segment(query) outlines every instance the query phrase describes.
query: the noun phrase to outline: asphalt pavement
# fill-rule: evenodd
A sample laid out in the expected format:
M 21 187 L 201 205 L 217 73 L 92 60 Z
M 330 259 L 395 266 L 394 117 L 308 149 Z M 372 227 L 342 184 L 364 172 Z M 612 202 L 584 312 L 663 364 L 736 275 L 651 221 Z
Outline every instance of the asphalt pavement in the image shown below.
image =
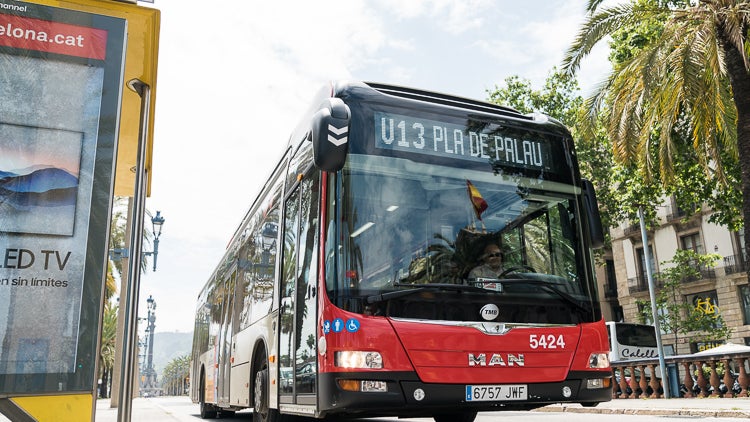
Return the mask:
M 575 404 L 554 404 L 535 410 L 535 412 L 554 412 L 640 415 L 661 415 L 670 416 L 675 415 L 701 417 L 732 417 L 750 419 L 750 398 L 706 398 L 648 399 L 618 399 L 603 403 L 595 407 L 585 407 Z M 131 411 L 131 420 L 141 422 L 175 420 L 168 410 L 159 404 L 160 399 L 138 398 L 132 400 Z M 98 400 L 95 418 L 95 422 L 117 422 L 118 408 L 110 408 L 110 400 Z M 188 397 L 183 397 L 186 406 L 190 404 Z

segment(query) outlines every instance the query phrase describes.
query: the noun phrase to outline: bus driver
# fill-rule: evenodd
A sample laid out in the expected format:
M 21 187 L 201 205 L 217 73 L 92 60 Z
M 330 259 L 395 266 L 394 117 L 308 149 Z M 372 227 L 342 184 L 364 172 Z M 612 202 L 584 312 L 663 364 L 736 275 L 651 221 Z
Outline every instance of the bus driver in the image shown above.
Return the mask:
M 491 243 L 484 247 L 483 255 L 480 257 L 482 264 L 472 269 L 469 274 L 469 279 L 486 278 L 497 279 L 502 271 L 502 254 L 499 247 L 495 243 Z

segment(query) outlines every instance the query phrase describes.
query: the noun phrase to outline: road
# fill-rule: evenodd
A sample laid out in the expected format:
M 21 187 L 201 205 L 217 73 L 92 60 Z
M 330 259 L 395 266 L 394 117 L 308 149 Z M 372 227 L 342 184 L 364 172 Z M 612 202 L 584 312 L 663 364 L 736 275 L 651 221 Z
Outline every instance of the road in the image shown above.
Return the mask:
M 613 415 L 588 413 L 540 412 L 485 412 L 478 415 L 476 422 L 504 422 L 511 421 L 534 422 L 570 422 L 572 418 L 577 422 L 601 422 L 601 420 L 642 422 L 689 421 L 693 422 L 697 419 L 707 422 L 737 422 L 738 418 L 720 418 L 672 415 L 668 416 L 657 416 L 638 414 L 634 415 L 612 414 Z M 201 420 L 198 414 L 198 405 L 190 403 L 186 397 L 160 397 L 148 399 L 154 404 L 161 408 L 177 421 L 182 422 L 197 422 Z M 378 418 L 360 419 L 359 422 L 432 422 L 432 418 L 416 418 L 402 419 L 390 418 Z M 217 421 L 239 421 L 247 422 L 252 420 L 252 415 L 250 411 L 237 412 L 234 417 L 217 419 Z

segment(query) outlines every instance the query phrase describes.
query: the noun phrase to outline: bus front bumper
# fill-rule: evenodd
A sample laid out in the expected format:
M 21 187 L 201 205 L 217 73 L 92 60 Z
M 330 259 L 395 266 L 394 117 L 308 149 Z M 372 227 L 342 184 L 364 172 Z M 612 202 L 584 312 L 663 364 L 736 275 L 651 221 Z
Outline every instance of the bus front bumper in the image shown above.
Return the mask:
M 539 383 L 526 384 L 526 400 L 466 401 L 467 386 L 462 384 L 431 384 L 420 382 L 415 372 L 384 373 L 320 373 L 319 412 L 321 416 L 336 414 L 358 416 L 430 416 L 434 414 L 467 411 L 527 410 L 555 403 L 578 403 L 589 405 L 611 400 L 612 394 L 612 385 L 611 373 L 581 371 L 569 373 L 567 379 L 561 382 Z M 341 388 L 339 380 L 377 381 L 385 382 L 388 391 L 378 392 L 347 391 Z M 588 380 L 602 380 L 607 379 L 606 386 L 590 388 Z

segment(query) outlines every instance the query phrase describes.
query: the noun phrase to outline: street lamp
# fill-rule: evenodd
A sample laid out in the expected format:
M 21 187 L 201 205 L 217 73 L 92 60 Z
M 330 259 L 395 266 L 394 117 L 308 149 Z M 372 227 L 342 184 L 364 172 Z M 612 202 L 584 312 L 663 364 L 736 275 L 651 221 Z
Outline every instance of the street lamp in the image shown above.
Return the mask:
M 153 255 L 153 271 L 156 272 L 158 252 L 159 242 L 159 238 L 161 234 L 163 223 L 164 225 L 165 220 L 163 216 L 162 217 L 158 209 L 156 215 L 151 219 L 152 225 L 152 232 L 154 236 L 153 242 L 154 248 L 153 252 L 143 252 L 144 256 Z
M 644 209 L 643 205 L 638 205 L 638 211 L 646 270 L 649 291 L 649 295 L 651 303 L 652 316 L 654 323 L 658 353 L 659 365 L 661 371 L 664 396 L 667 399 L 671 397 L 668 377 L 669 377 L 665 363 L 664 354 L 664 350 L 662 342 L 659 314 L 657 307 L 655 293 L 655 285 L 653 277 L 653 271 L 651 267 L 651 262 L 648 239 L 644 216 Z M 677 392 L 674 392 L 676 398 L 678 397 Z
M 151 220 L 152 224 L 152 232 L 154 236 L 153 242 L 154 250 L 150 252 L 145 251 L 141 253 L 144 256 L 149 256 L 153 255 L 153 271 L 156 272 L 159 243 L 159 239 L 162 231 L 162 227 L 166 219 L 162 216 L 158 210 L 156 214 Z M 126 248 L 117 248 L 109 250 L 109 258 L 114 261 L 119 261 L 124 258 L 129 258 L 129 250 Z
M 146 330 L 147 334 L 147 346 L 145 366 L 146 366 L 144 373 L 145 377 L 145 383 L 144 394 L 153 395 L 156 385 L 156 374 L 153 365 L 153 349 L 155 325 L 155 315 L 156 303 L 151 294 L 146 301 L 148 310 L 147 319 L 147 326 Z

